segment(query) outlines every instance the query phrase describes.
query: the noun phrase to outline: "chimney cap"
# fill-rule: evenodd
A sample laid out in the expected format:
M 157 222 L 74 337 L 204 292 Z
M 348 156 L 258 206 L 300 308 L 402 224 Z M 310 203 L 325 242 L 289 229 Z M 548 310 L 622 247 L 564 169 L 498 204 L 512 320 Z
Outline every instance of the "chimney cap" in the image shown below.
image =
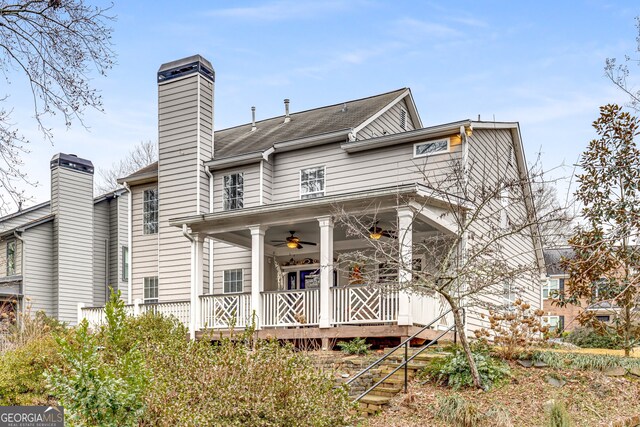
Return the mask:
M 94 172 L 94 166 L 90 160 L 80 158 L 74 154 L 58 153 L 52 157 L 50 164 L 50 168 L 53 169 L 59 167 L 75 170 L 91 174 L 95 173 Z
M 157 74 L 157 78 L 158 84 L 168 80 L 190 74 L 198 73 L 212 81 L 215 81 L 215 73 L 211 62 L 198 54 L 162 64 L 160 67 Z

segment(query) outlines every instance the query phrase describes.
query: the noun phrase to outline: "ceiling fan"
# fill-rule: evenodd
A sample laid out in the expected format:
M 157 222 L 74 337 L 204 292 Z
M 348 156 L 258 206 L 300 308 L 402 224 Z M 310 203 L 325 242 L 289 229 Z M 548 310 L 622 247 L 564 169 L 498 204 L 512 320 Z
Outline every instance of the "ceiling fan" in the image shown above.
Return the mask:
M 370 238 L 374 240 L 378 240 L 382 237 L 395 238 L 397 238 L 396 233 L 392 231 L 385 230 L 378 226 L 379 221 L 377 219 L 372 226 L 368 230 Z
M 303 248 L 302 244 L 316 246 L 317 244 L 313 242 L 307 241 L 302 241 L 299 237 L 295 235 L 295 231 L 288 231 L 292 235 L 287 237 L 285 241 L 272 241 L 272 243 L 276 243 L 276 246 L 282 246 L 286 245 L 289 249 L 301 249 Z

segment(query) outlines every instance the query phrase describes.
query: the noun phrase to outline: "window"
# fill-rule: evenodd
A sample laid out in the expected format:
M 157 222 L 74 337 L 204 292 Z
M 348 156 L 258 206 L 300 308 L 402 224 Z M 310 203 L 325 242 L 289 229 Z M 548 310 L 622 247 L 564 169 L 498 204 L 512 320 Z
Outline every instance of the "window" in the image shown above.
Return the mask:
M 610 316 L 608 315 L 597 315 L 596 318 L 598 321 L 603 322 L 609 322 L 610 320 Z
M 543 316 L 542 318 L 542 324 L 548 326 L 551 331 L 562 331 L 564 328 L 564 316 L 560 316 L 555 315 L 551 316 Z
M 243 174 L 240 173 L 233 174 L 224 176 L 223 181 L 224 194 L 223 197 L 223 210 L 229 210 L 239 209 L 243 208 Z
M 122 281 L 128 281 L 129 259 L 129 251 L 127 246 L 123 246 L 122 249 Z
M 12 276 L 16 274 L 16 240 L 11 241 L 7 242 L 6 252 L 7 256 L 6 271 L 7 276 Z
M 501 205 L 500 214 L 500 224 L 501 228 L 506 229 L 509 225 L 509 217 L 508 213 L 509 205 L 509 191 L 506 187 L 500 190 L 500 201 Z
M 402 109 L 400 111 L 400 127 L 404 130 L 406 130 L 406 114 L 407 114 L 406 110 Z
M 224 293 L 239 293 L 243 291 L 243 269 L 233 269 L 229 270 L 225 270 L 223 277 L 223 289 Z
M 144 277 L 144 303 L 158 303 L 158 280 L 157 276 L 153 277 Z
M 449 151 L 449 138 L 442 139 L 421 143 L 414 144 L 414 157 L 423 157 L 435 154 L 443 153 Z
M 512 305 L 516 298 L 516 293 L 512 284 L 512 281 L 509 279 L 505 279 L 502 283 L 502 288 L 503 298 L 505 305 L 510 306 Z
M 144 191 L 143 214 L 143 234 L 158 234 L 158 189 L 150 189 Z
M 325 196 L 325 167 L 323 166 L 318 167 L 303 169 L 300 172 L 300 199 L 307 199 Z
M 388 263 L 379 263 L 378 266 L 378 283 L 396 283 L 398 279 L 398 267 L 392 265 Z
M 559 297 L 560 292 L 564 290 L 564 279 L 548 279 L 546 283 L 543 287 L 543 299 L 550 299 L 554 298 Z

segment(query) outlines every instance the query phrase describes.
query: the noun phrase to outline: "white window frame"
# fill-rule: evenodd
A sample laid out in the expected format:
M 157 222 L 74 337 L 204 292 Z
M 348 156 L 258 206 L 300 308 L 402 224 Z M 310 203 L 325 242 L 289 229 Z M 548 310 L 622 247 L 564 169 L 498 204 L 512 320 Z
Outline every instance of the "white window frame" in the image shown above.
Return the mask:
M 223 271 L 223 290 L 222 288 L 224 294 L 236 294 L 244 292 L 244 268 L 237 268 L 235 269 L 227 269 Z M 230 272 L 235 272 L 240 274 L 240 290 L 227 291 L 227 273 L 232 273 Z M 234 283 L 237 287 L 237 278 Z
M 158 276 L 143 277 L 143 300 L 145 304 L 151 304 L 159 302 L 159 289 Z M 156 293 L 155 297 L 151 296 L 147 296 L 147 290 L 151 288 L 150 286 L 147 286 L 147 282 L 152 280 L 156 281 L 155 282 L 155 293 Z
M 143 235 L 151 235 L 158 234 L 159 228 L 159 196 L 157 188 L 148 188 L 143 191 Z M 155 210 L 151 210 L 153 199 L 147 200 L 147 194 L 154 191 L 155 197 Z M 154 214 L 155 212 L 155 221 L 153 220 Z
M 13 276 L 17 274 L 17 265 L 16 260 L 17 256 L 16 252 L 17 252 L 17 240 L 9 240 L 6 244 L 6 276 Z M 10 247 L 12 247 L 11 257 L 10 258 L 9 251 Z
M 128 246 L 124 245 L 123 245 L 121 250 L 122 264 L 121 280 L 124 281 L 128 281 L 129 279 L 129 262 L 130 264 L 129 255 L 129 250 Z
M 226 211 L 241 209 L 244 207 L 244 172 L 237 172 L 229 174 L 223 176 L 223 181 L 222 185 L 223 189 L 223 210 Z M 235 189 L 235 196 L 230 198 L 227 192 L 227 180 L 237 175 Z M 237 191 L 240 187 L 242 195 L 239 197 Z M 233 208 L 231 201 L 235 201 L 235 205 Z M 239 180 L 238 177 L 242 181 L 241 184 L 238 184 Z
M 300 200 L 307 199 L 311 199 L 319 197 L 322 197 L 326 195 L 327 173 L 325 164 L 318 166 L 313 166 L 300 169 L 299 174 L 299 196 Z M 323 182 L 322 191 L 303 193 L 303 189 L 302 185 L 303 181 L 302 177 L 304 171 L 315 170 L 319 170 L 323 170 Z M 309 197 L 303 197 L 307 195 Z
M 506 279 L 501 283 L 502 289 L 502 296 L 505 307 L 512 307 L 517 297 L 517 293 L 514 290 L 514 284 L 512 279 Z
M 548 278 L 542 290 L 542 295 L 543 299 L 552 299 L 551 295 L 550 297 L 552 291 L 560 291 L 560 278 Z M 555 282 L 555 287 L 550 285 L 553 283 L 551 282 Z M 545 297 L 545 290 L 547 294 Z
M 551 329 L 558 329 L 560 325 L 560 316 L 558 315 L 549 315 L 545 316 L 542 316 L 542 321 L 543 325 L 547 326 Z M 554 322 L 556 323 L 552 323 L 552 320 L 556 321 Z
M 426 141 L 413 144 L 413 157 L 416 158 L 426 157 L 439 154 L 448 153 L 450 150 L 451 141 L 450 138 L 443 138 L 439 139 Z M 426 153 L 416 153 L 419 146 L 434 144 L 446 141 L 446 149 L 441 149 L 437 151 L 434 151 Z

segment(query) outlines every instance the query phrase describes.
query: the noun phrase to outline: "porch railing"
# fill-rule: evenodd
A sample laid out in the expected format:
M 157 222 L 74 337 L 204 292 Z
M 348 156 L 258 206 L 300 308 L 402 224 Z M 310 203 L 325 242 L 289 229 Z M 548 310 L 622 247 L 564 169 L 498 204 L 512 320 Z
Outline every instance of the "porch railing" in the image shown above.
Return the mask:
M 188 325 L 190 320 L 190 301 L 186 300 L 187 301 L 178 301 L 154 303 L 145 303 L 140 305 L 140 314 L 150 312 L 163 315 L 169 317 L 173 317 L 185 325 Z
M 433 329 L 445 329 L 453 324 L 453 314 L 449 311 L 444 315 L 450 305 L 445 300 L 438 296 L 432 296 L 415 293 L 411 295 L 411 304 L 412 322 L 416 325 L 423 325 L 431 324 Z M 437 318 L 437 322 L 432 321 Z
M 338 287 L 331 288 L 332 296 L 332 324 L 348 324 L 388 323 L 397 321 L 398 309 L 398 291 L 390 286 L 385 288 L 379 287 L 371 287 L 364 285 L 356 285 L 358 286 Z
M 105 324 L 105 311 L 104 307 L 82 307 L 81 309 L 82 315 L 82 319 L 78 320 L 86 319 L 90 327 L 96 327 Z
M 320 308 L 319 289 L 308 289 L 306 290 L 297 290 L 265 292 L 262 293 L 263 311 L 263 318 L 262 327 L 294 326 L 318 325 Z
M 242 293 L 240 294 L 212 295 L 204 295 L 200 297 L 200 326 L 203 328 L 227 328 L 231 327 L 244 328 L 251 324 L 251 318 L 252 314 L 251 305 L 251 293 Z

